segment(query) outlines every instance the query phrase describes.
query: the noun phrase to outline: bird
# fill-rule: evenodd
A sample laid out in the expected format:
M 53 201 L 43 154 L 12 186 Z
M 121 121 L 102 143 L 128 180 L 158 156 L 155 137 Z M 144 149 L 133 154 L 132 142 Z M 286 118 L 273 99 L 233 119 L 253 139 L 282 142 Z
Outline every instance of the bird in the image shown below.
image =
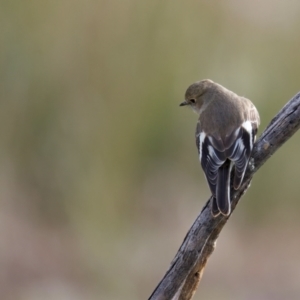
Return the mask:
M 260 122 L 260 119 L 258 111 L 252 102 L 247 98 L 239 96 L 221 85 L 209 79 L 204 79 L 190 85 L 187 89 L 185 95 L 185 99 L 179 106 L 190 106 L 199 116 L 197 123 L 195 136 L 200 162 L 211 192 L 213 196 L 212 201 L 211 210 L 213 217 L 217 217 L 218 215 L 229 216 L 231 212 L 231 200 L 230 196 L 231 174 L 234 168 L 233 186 L 235 190 L 239 189 L 242 183 L 246 169 L 247 168 Z

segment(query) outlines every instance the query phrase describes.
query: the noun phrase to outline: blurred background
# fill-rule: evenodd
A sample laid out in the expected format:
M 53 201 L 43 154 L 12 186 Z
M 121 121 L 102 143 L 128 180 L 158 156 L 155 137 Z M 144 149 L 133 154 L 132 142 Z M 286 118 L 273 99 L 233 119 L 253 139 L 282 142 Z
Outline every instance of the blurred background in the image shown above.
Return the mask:
M 185 235 L 210 195 L 199 163 L 194 137 L 197 116 L 188 109 L 178 108 L 186 89 L 194 81 L 209 78 L 252 100 L 260 111 L 261 119 L 260 133 L 286 102 L 300 90 L 300 35 L 300 1 L 263 0 L 190 1 L 129 0 L 115 1 L 102 0 L 24 1 L 0 1 L 0 133 L 0 299 L 76 299 L 131 299 L 147 299 L 168 268 Z M 203 279 L 194 299 L 299 299 L 300 290 L 299 187 L 299 134 L 295 134 L 257 173 L 248 192 L 242 199 L 219 239 L 217 247 L 207 265 Z

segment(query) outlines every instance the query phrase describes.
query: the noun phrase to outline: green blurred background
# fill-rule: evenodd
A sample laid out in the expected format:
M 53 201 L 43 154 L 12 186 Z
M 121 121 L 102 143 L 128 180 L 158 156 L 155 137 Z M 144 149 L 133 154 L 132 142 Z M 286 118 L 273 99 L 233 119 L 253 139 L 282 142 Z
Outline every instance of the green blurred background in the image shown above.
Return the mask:
M 262 122 L 260 132 L 287 101 L 300 90 L 300 2 L 272 0 L 238 1 L 151 1 L 125 0 L 121 1 L 95 0 L 30 1 L 2 0 L 0 4 L 0 94 L 0 162 L 0 299 L 106 299 L 147 299 L 167 269 L 186 233 L 208 198 L 209 192 L 198 160 L 194 137 L 197 115 L 178 106 L 188 85 L 197 80 L 209 78 L 252 100 L 260 112 Z M 300 290 L 299 183 L 299 134 L 295 134 L 256 175 L 248 192 L 242 200 L 219 238 L 218 245 L 207 266 L 195 299 L 299 299 Z

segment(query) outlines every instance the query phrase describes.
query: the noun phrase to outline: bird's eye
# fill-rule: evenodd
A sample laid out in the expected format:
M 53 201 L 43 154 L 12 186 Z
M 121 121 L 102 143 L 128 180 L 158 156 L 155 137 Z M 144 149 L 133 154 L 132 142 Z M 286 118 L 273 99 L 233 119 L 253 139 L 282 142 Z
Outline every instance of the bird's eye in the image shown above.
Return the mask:
M 190 102 L 194 104 L 195 104 L 196 100 L 194 99 L 190 99 Z

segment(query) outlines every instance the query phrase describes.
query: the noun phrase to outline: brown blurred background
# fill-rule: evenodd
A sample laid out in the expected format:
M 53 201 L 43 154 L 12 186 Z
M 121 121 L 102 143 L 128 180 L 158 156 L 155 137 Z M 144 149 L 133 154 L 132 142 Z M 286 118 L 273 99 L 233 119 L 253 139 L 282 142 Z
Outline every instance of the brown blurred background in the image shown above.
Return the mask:
M 130 0 L 114 1 L 103 0 L 21 1 L 0 1 L 0 91 L 1 95 L 0 110 L 0 299 L 76 299 L 131 299 L 147 299 L 167 269 L 186 233 L 208 198 L 209 191 L 197 157 L 194 135 L 197 116 L 187 109 L 178 106 L 188 85 L 197 80 L 209 78 L 252 100 L 260 111 L 262 121 L 260 132 L 287 101 L 300 90 L 300 1 L 259 0 L 193 1 Z M 215 251 L 208 264 L 195 299 L 273 299 L 299 299 L 300 292 L 299 181 L 299 134 L 295 134 L 256 175 L 248 192 L 243 198 L 220 237 Z

